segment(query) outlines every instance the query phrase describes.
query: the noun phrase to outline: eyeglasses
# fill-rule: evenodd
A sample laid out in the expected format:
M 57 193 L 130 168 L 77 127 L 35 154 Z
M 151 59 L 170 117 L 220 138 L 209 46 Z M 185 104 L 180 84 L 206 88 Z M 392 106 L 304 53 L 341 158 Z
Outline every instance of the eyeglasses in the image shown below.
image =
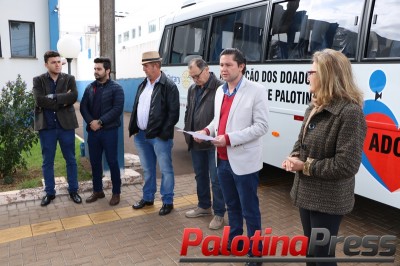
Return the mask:
M 309 71 L 307 71 L 307 75 L 310 76 L 313 74 L 317 73 L 317 71 L 311 70 Z
M 190 76 L 191 79 L 195 80 L 199 79 L 200 76 L 203 72 L 205 68 L 204 67 L 198 75 Z

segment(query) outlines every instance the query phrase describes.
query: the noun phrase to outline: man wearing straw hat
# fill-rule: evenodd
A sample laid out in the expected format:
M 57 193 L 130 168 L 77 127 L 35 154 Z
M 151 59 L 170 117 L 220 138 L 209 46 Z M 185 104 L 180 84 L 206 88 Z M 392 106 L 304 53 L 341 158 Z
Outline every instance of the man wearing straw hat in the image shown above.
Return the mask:
M 157 51 L 143 52 L 142 59 L 143 70 L 146 75 L 145 80 L 139 85 L 132 111 L 129 126 L 129 136 L 134 135 L 134 142 L 139 154 L 140 161 L 144 171 L 144 177 L 143 196 L 141 200 L 135 203 L 132 207 L 135 209 L 140 209 L 154 204 L 155 194 L 157 190 L 156 175 L 156 163 L 158 162 L 162 176 L 161 181 L 160 192 L 163 203 L 158 215 L 167 215 L 172 211 L 173 207 L 174 185 L 174 172 L 172 162 L 172 152 L 174 132 L 174 127 L 179 119 L 179 92 L 174 82 L 168 78 L 161 70 L 161 63 L 162 59 Z

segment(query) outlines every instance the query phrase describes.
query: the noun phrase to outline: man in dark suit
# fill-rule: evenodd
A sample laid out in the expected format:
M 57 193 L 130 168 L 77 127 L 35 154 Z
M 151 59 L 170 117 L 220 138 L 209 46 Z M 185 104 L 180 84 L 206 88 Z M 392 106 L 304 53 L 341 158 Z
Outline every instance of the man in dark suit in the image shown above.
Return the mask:
M 62 61 L 59 53 L 55 51 L 47 51 L 44 55 L 45 67 L 49 71 L 39 76 L 33 78 L 33 93 L 35 101 L 35 112 L 34 129 L 39 131 L 39 136 L 42 152 L 43 161 L 42 168 L 45 184 L 45 190 L 46 194 L 42 199 L 41 206 L 47 206 L 55 197 L 54 160 L 58 140 L 62 152 L 66 162 L 67 174 L 70 198 L 76 203 L 82 203 L 81 197 L 78 195 L 77 166 L 75 156 L 75 128 L 79 128 L 73 104 L 76 102 L 78 93 L 74 76 L 62 73 Z

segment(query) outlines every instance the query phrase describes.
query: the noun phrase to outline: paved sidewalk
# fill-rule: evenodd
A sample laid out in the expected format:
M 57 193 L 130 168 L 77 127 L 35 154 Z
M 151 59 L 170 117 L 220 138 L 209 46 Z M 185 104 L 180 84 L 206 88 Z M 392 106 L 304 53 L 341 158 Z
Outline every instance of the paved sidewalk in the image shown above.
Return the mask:
M 183 229 L 197 227 L 201 228 L 205 235 L 222 235 L 222 230 L 213 231 L 207 228 L 212 217 L 193 218 L 189 219 L 184 216 L 186 211 L 196 206 L 195 184 L 193 174 L 176 176 L 175 209 L 168 216 L 159 216 L 158 212 L 161 202 L 158 194 L 155 208 L 148 208 L 145 212 L 133 210 L 130 205 L 141 198 L 142 184 L 123 186 L 121 202 L 118 206 L 112 207 L 107 204 L 112 192 L 106 190 L 106 198 L 91 204 L 75 204 L 66 196 L 59 196 L 47 207 L 40 207 L 40 200 L 29 201 L 0 206 L 0 258 L 0 265 L 178 265 L 179 261 Z M 259 191 L 263 228 L 272 227 L 272 235 L 298 235 L 302 232 L 297 210 L 291 206 L 288 194 L 291 186 L 292 177 L 270 167 L 263 175 Z M 362 236 L 366 234 L 394 234 L 400 237 L 400 223 L 399 210 L 358 197 L 355 210 L 345 218 L 340 231 L 340 235 L 348 236 L 352 234 Z M 354 264 L 344 263 L 339 265 L 400 265 L 399 253 L 400 249 L 398 244 L 395 264 Z M 190 248 L 188 253 L 190 257 L 202 256 L 200 248 Z M 338 250 L 337 257 L 344 257 L 343 253 Z M 17 233 L 26 235 L 15 239 Z M 85 192 L 82 196 L 86 198 L 91 193 Z M 272 263 L 270 265 L 288 265 Z M 214 265 L 228 265 L 221 263 Z M 229 265 L 243 265 L 237 263 Z M 289 265 L 303 265 L 298 263 Z

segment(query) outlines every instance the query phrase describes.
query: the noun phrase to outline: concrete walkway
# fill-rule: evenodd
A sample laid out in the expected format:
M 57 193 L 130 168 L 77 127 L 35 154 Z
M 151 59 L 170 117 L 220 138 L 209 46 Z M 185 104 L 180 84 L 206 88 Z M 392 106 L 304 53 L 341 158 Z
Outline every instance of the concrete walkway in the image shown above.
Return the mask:
M 42 187 L 10 191 L 4 192 L 0 192 L 0 205 L 4 205 L 9 204 L 22 202 L 32 200 L 38 200 L 42 198 L 44 194 L 44 181 L 42 178 Z M 142 175 L 136 171 L 141 169 L 140 161 L 138 156 L 133 154 L 125 154 L 125 169 L 123 174 L 121 177 L 121 185 L 128 185 L 142 183 L 143 181 Z M 63 195 L 68 195 L 68 184 L 65 177 L 56 177 L 55 180 L 56 186 L 55 188 L 58 196 Z M 79 193 L 87 192 L 92 190 L 92 181 L 84 181 L 79 183 Z M 110 189 L 112 185 L 110 177 L 106 175 L 103 179 L 103 183 L 104 189 Z

